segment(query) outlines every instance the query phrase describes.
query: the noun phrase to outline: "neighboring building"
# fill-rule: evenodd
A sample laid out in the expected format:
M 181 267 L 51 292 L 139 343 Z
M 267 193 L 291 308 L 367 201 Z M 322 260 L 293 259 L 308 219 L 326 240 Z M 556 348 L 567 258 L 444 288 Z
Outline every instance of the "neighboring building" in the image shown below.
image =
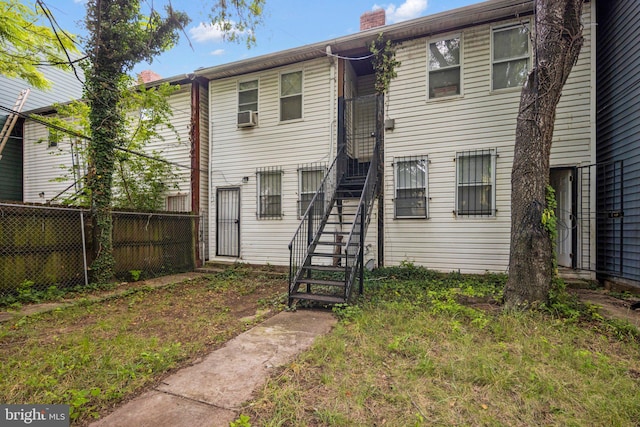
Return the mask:
M 312 252 L 293 264 L 293 272 L 302 271 L 322 256 L 321 266 L 342 265 L 339 254 L 362 251 L 365 265 L 398 265 L 406 260 L 436 270 L 468 273 L 505 272 L 508 266 L 510 234 L 510 180 L 520 88 L 532 60 L 531 30 L 534 1 L 494 0 L 393 25 L 363 30 L 356 34 L 220 66 L 196 70 L 196 74 L 209 80 L 211 135 L 211 163 L 210 248 L 212 259 L 285 265 L 299 255 L 287 248 L 298 227 L 313 230 L 301 246 L 330 246 L 327 253 Z M 559 218 L 558 259 L 560 266 L 582 270 L 595 269 L 595 224 L 580 214 L 595 210 L 595 191 L 588 173 L 595 159 L 595 71 L 592 1 L 584 5 L 584 46 L 569 79 L 558 108 L 551 159 L 551 180 L 557 189 Z M 401 64 L 384 100 L 383 109 L 375 106 L 373 71 L 367 46 L 381 34 L 397 43 L 396 57 Z M 343 221 L 343 208 L 357 204 L 369 166 L 379 162 L 382 184 L 376 202 L 361 208 L 368 213 L 363 222 L 369 225 L 363 248 L 351 247 L 352 225 Z M 349 200 L 339 195 L 346 191 L 341 183 L 326 184 L 316 202 L 329 206 L 340 221 L 304 213 L 322 176 L 330 179 L 360 178 L 360 190 Z M 338 154 L 337 176 L 329 167 Z M 330 205 L 334 189 L 340 202 Z M 363 167 L 361 176 L 350 171 Z
M 207 259 L 208 244 L 206 244 L 207 224 L 206 216 L 209 203 L 208 196 L 208 152 L 209 148 L 208 91 L 207 82 L 192 75 L 184 76 L 174 78 L 153 80 L 146 83 L 148 87 L 165 83 L 180 85 L 180 89 L 171 95 L 170 102 L 173 111 L 172 124 L 177 134 L 165 127 L 160 132 L 164 139 L 153 141 L 144 148 L 147 155 L 157 150 L 165 160 L 173 163 L 177 178 L 170 191 L 166 194 L 164 209 L 169 211 L 198 213 L 202 217 L 201 230 L 203 247 L 198 248 L 202 259 Z M 78 155 L 77 145 L 86 143 L 80 138 L 66 138 L 58 143 L 52 143 L 49 137 L 49 127 L 32 119 L 24 122 L 24 165 L 23 202 L 40 203 L 59 202 L 81 190 L 86 169 L 85 159 Z M 27 113 L 49 114 L 54 112 L 49 107 L 31 111 Z M 69 169 L 75 173 L 69 174 Z
M 597 75 L 597 174 L 598 190 L 597 213 L 597 270 L 600 278 L 640 288 L 640 65 L 640 3 L 636 0 L 611 0 L 597 3 L 598 24 Z
M 49 106 L 55 103 L 62 103 L 82 97 L 82 83 L 73 72 L 51 67 L 42 67 L 41 70 L 52 85 L 49 90 L 41 90 L 33 88 L 25 81 L 20 79 L 11 79 L 0 75 L 0 106 L 5 107 L 0 110 L 0 129 L 3 125 L 9 114 L 4 108 L 13 109 L 20 92 L 25 89 L 31 89 L 24 104 L 23 111 L 31 110 Z M 22 128 L 23 119 L 19 118 L 11 134 L 2 151 L 0 161 L 0 200 L 11 201 L 23 201 L 23 151 Z M 82 79 L 82 71 L 78 68 L 79 75 Z

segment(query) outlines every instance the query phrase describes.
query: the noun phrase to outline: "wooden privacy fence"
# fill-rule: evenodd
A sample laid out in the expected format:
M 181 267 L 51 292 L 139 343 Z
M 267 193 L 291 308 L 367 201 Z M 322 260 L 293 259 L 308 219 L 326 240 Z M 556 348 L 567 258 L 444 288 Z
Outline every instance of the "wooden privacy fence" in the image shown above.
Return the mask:
M 93 234 L 88 210 L 75 208 L 0 203 L 0 296 L 15 293 L 22 283 L 32 283 L 33 289 L 44 290 L 51 286 L 65 287 L 87 284 L 87 267 L 91 262 Z M 159 276 L 165 274 L 194 270 L 196 263 L 196 249 L 198 234 L 198 215 L 161 212 L 113 212 L 113 240 L 116 276 L 123 279 Z

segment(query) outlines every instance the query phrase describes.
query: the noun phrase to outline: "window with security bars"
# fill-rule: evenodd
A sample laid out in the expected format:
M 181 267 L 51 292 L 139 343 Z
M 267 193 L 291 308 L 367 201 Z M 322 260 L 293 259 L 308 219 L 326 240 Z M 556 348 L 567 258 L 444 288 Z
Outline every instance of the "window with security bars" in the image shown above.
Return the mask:
M 394 202 L 395 212 L 395 218 L 427 218 L 428 212 L 428 188 L 427 171 L 428 161 L 426 156 L 413 156 L 394 159 L 395 196 Z
M 257 175 L 257 210 L 258 218 L 265 219 L 276 219 L 282 217 L 282 170 L 275 168 L 264 168 L 258 170 Z
M 323 166 L 308 166 L 299 169 L 299 189 L 298 214 L 301 218 L 305 214 L 309 205 L 318 191 L 324 177 L 325 169 Z M 324 200 L 324 192 L 319 192 L 315 202 L 316 213 L 323 208 Z
M 495 215 L 495 164 L 496 152 L 493 148 L 460 152 L 456 153 L 456 184 L 457 188 L 456 207 L 456 211 L 457 215 L 466 216 L 491 216 Z
M 281 74 L 280 79 L 280 120 L 283 121 L 298 119 L 302 118 L 302 90 L 303 74 L 301 70 L 296 72 L 286 73 Z

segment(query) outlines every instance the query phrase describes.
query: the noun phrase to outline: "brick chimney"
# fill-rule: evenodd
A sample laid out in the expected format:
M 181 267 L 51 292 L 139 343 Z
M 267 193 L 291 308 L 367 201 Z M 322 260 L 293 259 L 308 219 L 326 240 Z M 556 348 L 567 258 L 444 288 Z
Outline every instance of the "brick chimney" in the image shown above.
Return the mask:
M 145 70 L 141 72 L 140 72 L 138 76 L 139 81 L 141 81 L 141 83 L 147 83 L 158 80 L 161 80 L 162 78 L 160 75 L 151 70 Z
M 363 13 L 360 18 L 360 31 L 362 31 L 382 26 L 384 26 L 386 22 L 385 12 L 384 9 L 376 9 L 376 10 L 368 12 Z

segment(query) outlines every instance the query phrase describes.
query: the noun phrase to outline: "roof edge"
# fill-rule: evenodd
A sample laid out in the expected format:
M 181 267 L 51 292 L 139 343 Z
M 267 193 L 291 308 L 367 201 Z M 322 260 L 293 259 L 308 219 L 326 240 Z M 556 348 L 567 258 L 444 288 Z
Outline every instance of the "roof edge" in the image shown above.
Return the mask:
M 394 24 L 382 26 L 337 38 L 220 65 L 198 69 L 194 71 L 194 75 L 213 80 L 220 79 L 274 68 L 299 62 L 327 56 L 326 47 L 330 46 L 334 54 L 357 50 L 366 50 L 369 43 L 376 38 L 379 33 L 384 33 L 385 37 L 396 42 L 459 30 L 470 27 L 512 18 L 533 15 L 534 0 L 490 0 L 487 1 Z

